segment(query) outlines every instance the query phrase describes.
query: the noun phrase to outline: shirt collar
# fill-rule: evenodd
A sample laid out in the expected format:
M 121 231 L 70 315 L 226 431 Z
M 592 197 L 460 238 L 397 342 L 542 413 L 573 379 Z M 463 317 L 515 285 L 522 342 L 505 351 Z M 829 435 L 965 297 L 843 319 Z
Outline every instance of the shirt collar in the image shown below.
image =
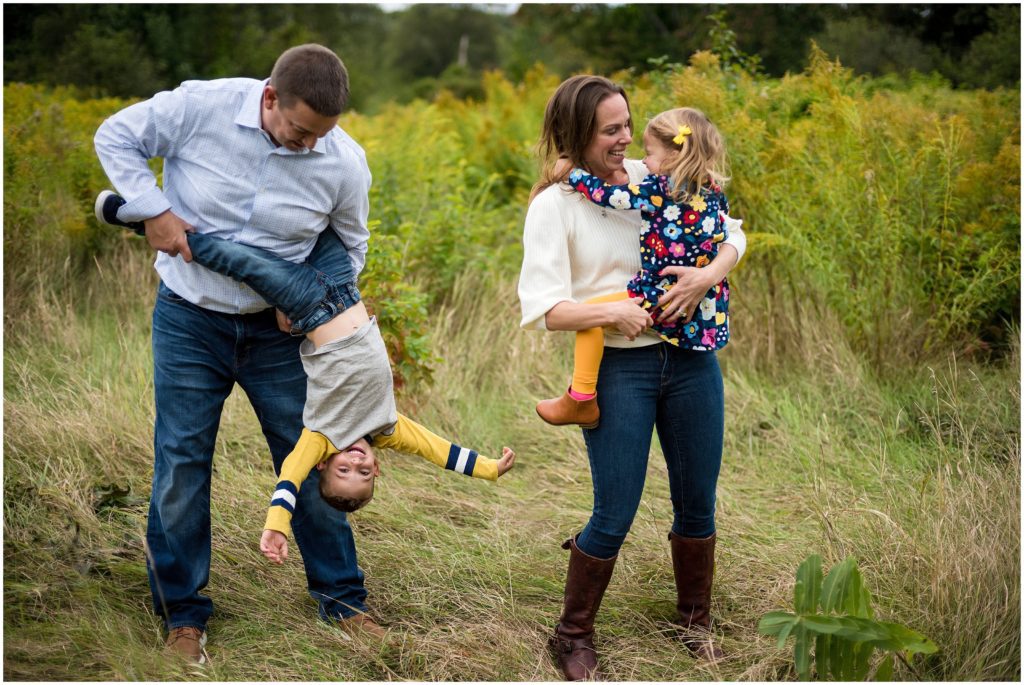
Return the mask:
M 265 86 L 269 84 L 269 78 L 262 81 L 255 83 L 247 94 L 234 120 L 237 125 L 254 129 L 262 129 L 262 97 Z M 311 151 L 323 154 L 326 153 L 326 137 L 319 138 Z M 280 154 L 309 154 L 302 152 L 296 152 L 289 150 L 283 146 L 276 148 Z
M 254 83 L 247 94 L 234 120 L 236 124 L 249 128 L 253 128 L 257 129 L 261 128 L 261 110 L 263 89 L 269 82 L 269 78 L 259 82 Z

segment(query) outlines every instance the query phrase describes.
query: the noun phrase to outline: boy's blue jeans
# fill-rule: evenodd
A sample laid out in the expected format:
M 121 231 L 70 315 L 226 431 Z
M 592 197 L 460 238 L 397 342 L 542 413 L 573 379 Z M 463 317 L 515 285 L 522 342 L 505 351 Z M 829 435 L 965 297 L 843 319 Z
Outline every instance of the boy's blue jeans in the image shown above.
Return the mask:
M 245 392 L 260 423 L 277 472 L 301 433 L 306 381 L 298 350 L 302 340 L 279 331 L 272 308 L 254 314 L 230 315 L 198 307 L 181 298 L 161 283 L 154 308 L 152 333 L 156 406 L 154 476 L 147 531 L 149 577 L 156 613 L 164 618 L 167 627 L 205 626 L 212 611 L 212 600 L 199 593 L 208 583 L 211 552 L 210 496 L 213 455 L 223 404 L 237 382 Z M 349 306 L 359 299 L 351 277 L 346 280 L 353 288 L 337 288 L 333 275 L 352 274 L 347 252 L 329 228 L 310 257 L 310 266 L 287 263 L 261 250 L 217 239 L 190 241 L 195 259 L 218 260 L 261 288 L 265 287 L 298 325 L 307 327 L 328 314 L 332 306 Z M 363 575 L 357 564 L 355 543 L 345 514 L 325 505 L 318 493 L 318 472 L 314 470 L 301 487 L 292 523 L 294 535 L 303 557 L 310 595 L 317 600 L 322 618 L 346 617 L 366 609 Z M 230 539 L 231 545 L 256 545 L 261 531 L 254 525 L 251 539 Z
M 226 240 L 205 234 L 191 233 L 187 235 L 194 261 L 216 272 L 247 284 L 273 306 L 285 313 L 292 322 L 292 334 L 297 335 L 305 333 L 330 320 L 342 311 L 360 300 L 354 272 L 346 249 L 333 229 L 328 227 L 321 234 L 306 263 L 300 264 L 289 262 L 263 249 Z
M 604 559 L 615 557 L 628 533 L 640 503 L 646 475 L 652 433 L 656 428 L 666 462 L 674 518 L 671 530 L 681 537 L 703 538 L 715 533 L 715 494 L 722 456 L 724 423 L 724 396 L 721 372 L 714 352 L 683 350 L 666 342 L 641 348 L 605 348 L 596 391 L 602 419 L 597 429 L 583 430 L 589 458 L 594 492 L 593 516 L 577 539 L 577 546 L 588 555 Z

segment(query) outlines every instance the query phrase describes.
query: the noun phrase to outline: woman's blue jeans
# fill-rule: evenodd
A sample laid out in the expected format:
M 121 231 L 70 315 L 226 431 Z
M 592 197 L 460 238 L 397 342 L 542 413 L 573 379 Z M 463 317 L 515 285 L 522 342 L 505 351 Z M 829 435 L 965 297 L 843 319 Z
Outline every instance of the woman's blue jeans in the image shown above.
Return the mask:
M 306 262 L 298 264 L 287 261 L 261 248 L 234 242 L 204 234 L 187 233 L 190 248 L 195 262 L 216 272 L 242 282 L 249 286 L 272 305 L 286 314 L 292 322 L 292 334 L 299 336 L 334 318 L 337 314 L 358 302 L 360 297 L 353 268 L 346 249 L 333 229 L 328 227 L 321 234 Z
M 666 462 L 674 516 L 671 530 L 679 536 L 701 538 L 714 534 L 716 489 L 722 456 L 724 424 L 724 396 L 721 372 L 714 352 L 687 350 L 665 343 L 639 348 L 605 348 L 596 392 L 601 415 L 599 427 L 583 431 L 589 457 L 594 493 L 593 515 L 577 540 L 578 547 L 590 556 L 605 559 L 616 556 L 629 530 L 639 506 L 645 480 L 652 434 L 656 428 Z

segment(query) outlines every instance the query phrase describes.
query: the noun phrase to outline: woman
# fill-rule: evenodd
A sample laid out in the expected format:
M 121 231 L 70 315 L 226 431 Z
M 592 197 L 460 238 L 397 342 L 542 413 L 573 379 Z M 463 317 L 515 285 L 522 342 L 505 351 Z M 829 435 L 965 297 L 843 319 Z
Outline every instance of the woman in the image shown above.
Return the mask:
M 597 660 L 592 641 L 594 619 L 642 495 L 652 431 L 656 427 L 667 463 L 674 520 L 669 534 L 684 641 L 701 659 L 717 659 L 722 652 L 711 644 L 709 611 L 715 540 L 714 508 L 724 429 L 724 403 L 721 373 L 714 353 L 681 349 L 645 332 L 653 323 L 648 313 L 633 300 L 584 305 L 593 297 L 622 290 L 641 265 L 638 245 L 639 211 L 604 210 L 560 183 L 574 165 L 612 184 L 639 183 L 648 171 L 641 162 L 624 158 L 633 130 L 627 96 L 621 87 L 602 77 L 583 75 L 564 80 L 547 104 L 540 142 L 546 166 L 533 193 L 524 228 L 524 256 L 519 288 L 524 327 L 558 331 L 576 331 L 603 325 L 607 331 L 596 396 L 602 418 L 597 428 L 584 430 L 594 490 L 593 514 L 581 533 L 562 544 L 570 553 L 562 615 L 549 642 L 568 681 L 596 677 Z M 722 280 L 739 259 L 746 242 L 741 230 L 733 230 L 714 260 L 704 268 L 668 267 L 679 281 L 661 300 L 661 322 L 687 321 L 708 289 Z

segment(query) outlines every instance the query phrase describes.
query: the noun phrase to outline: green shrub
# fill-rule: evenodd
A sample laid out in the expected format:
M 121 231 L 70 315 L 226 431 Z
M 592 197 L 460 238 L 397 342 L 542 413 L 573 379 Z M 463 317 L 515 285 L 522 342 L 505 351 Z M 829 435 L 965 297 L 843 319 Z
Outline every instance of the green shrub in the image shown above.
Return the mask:
M 872 667 L 871 658 L 876 649 L 888 653 L 876 667 L 875 680 L 892 680 L 894 652 L 904 658 L 916 653 L 933 654 L 939 649 L 928 638 L 898 624 L 874 620 L 870 591 L 865 588 L 855 560 L 851 557 L 833 567 L 823 582 L 820 556 L 811 554 L 800 566 L 797 573 L 794 595 L 794 613 L 777 611 L 766 614 L 760 622 L 759 633 L 777 637 L 780 648 L 791 634 L 795 639 L 794 658 L 798 678 L 805 681 L 811 679 L 812 647 L 817 678 L 847 681 L 864 681 Z
M 639 135 L 648 117 L 671 107 L 690 104 L 707 112 L 727 137 L 733 180 L 728 189 L 733 215 L 744 219 L 750 242 L 747 255 L 734 274 L 734 345 L 766 363 L 799 362 L 815 354 L 823 340 L 841 341 L 881 370 L 932 358 L 950 347 L 973 353 L 1006 346 L 1008 323 L 1019 320 L 1020 268 L 1019 91 L 954 91 L 941 79 L 926 77 L 872 79 L 859 77 L 815 49 L 805 72 L 774 80 L 722 65 L 713 53 L 697 52 L 687 66 L 657 63 L 649 74 L 616 74 L 629 90 L 636 127 L 633 155 L 640 157 Z M 372 240 L 362 287 L 378 314 L 400 376 L 428 372 L 433 353 L 425 332 L 429 309 L 446 299 L 458 275 L 470 272 L 485 280 L 518 272 L 525 201 L 538 169 L 534 152 L 544 108 L 559 79 L 537 66 L 517 85 L 496 71 L 485 76 L 482 102 L 458 100 L 450 94 L 385 109 L 373 117 L 347 113 L 340 123 L 365 147 L 374 179 L 371 195 Z M 91 136 L 103 117 L 127 104 L 117 100 L 79 100 L 71 89 L 50 90 L 14 84 L 5 87 L 5 303 L 38 286 L 59 291 L 96 268 L 93 262 L 119 240 L 90 219 L 92 198 L 107 182 L 92 150 Z

